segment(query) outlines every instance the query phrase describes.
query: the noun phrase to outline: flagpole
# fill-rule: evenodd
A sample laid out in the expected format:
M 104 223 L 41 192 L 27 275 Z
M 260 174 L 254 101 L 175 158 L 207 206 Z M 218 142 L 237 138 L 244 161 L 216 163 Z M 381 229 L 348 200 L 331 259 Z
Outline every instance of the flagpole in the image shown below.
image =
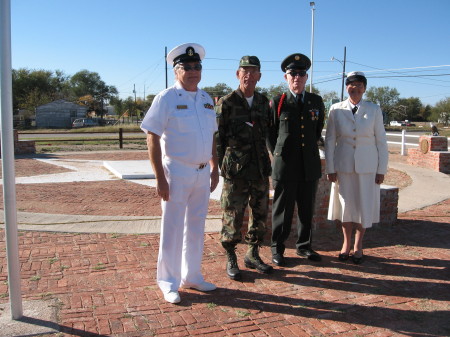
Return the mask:
M 21 318 L 23 314 L 21 291 L 20 266 L 19 257 L 16 201 L 14 154 L 13 113 L 12 106 L 12 84 L 11 41 L 11 9 L 10 0 L 0 0 L 0 44 L 1 48 L 0 59 L 1 64 L 0 67 L 1 83 L 0 88 L 1 112 L 1 154 L 3 177 L 4 212 L 8 271 L 8 281 L 11 313 L 12 319 L 16 320 Z

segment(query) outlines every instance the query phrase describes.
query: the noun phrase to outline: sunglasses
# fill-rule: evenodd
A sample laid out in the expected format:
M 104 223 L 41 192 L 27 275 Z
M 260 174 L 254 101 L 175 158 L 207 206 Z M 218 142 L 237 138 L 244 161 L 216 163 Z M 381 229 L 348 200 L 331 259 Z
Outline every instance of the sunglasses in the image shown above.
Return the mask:
M 182 69 L 185 71 L 192 71 L 190 70 L 201 71 L 202 69 L 202 65 L 200 64 L 195 64 L 194 66 L 188 65 L 181 65 Z
M 299 76 L 302 77 L 306 76 L 306 71 L 300 71 L 298 72 L 292 71 L 287 74 L 291 75 L 293 77 Z

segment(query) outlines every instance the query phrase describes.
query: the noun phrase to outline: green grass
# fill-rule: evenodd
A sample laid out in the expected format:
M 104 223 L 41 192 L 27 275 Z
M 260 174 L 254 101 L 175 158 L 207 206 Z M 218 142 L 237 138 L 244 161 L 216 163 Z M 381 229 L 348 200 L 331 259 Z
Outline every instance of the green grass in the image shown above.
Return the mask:
M 208 309 L 212 309 L 211 310 L 217 307 L 217 304 L 216 304 L 212 302 L 211 303 L 207 303 L 207 305 L 206 305 Z
M 92 268 L 95 270 L 101 270 L 106 269 L 106 266 L 102 263 L 101 262 L 99 263 L 95 266 Z

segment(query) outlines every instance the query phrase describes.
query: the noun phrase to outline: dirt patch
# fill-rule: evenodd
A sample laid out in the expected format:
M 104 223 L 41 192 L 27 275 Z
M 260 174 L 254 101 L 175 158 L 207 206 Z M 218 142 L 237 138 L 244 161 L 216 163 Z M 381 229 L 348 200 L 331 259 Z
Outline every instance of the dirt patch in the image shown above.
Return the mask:
M 404 172 L 397 170 L 393 169 L 389 169 L 385 177 L 383 184 L 388 185 L 395 186 L 399 188 L 400 190 L 412 184 L 412 180 L 410 176 L 409 176 Z
M 15 159 L 15 177 L 22 177 L 35 176 L 39 175 L 60 173 L 67 172 L 71 172 L 72 170 L 62 167 L 50 164 L 45 163 L 37 160 L 31 159 Z M 2 177 L 3 171 L 2 163 L 0 161 L 0 178 Z

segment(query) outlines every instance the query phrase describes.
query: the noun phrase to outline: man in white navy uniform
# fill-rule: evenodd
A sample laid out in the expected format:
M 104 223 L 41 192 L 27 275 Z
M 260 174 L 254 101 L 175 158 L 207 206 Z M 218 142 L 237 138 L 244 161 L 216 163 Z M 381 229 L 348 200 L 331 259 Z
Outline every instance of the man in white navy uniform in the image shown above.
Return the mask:
M 167 62 L 173 64 L 176 83 L 156 96 L 141 125 L 141 129 L 147 134 L 147 142 L 150 160 L 156 177 L 158 194 L 162 200 L 162 217 L 159 252 L 157 267 L 157 282 L 167 302 L 180 303 L 179 288 L 192 288 L 201 291 L 211 291 L 216 289 L 215 285 L 205 281 L 201 271 L 201 265 L 204 243 L 204 230 L 210 194 L 217 186 L 219 179 L 216 151 L 213 136 L 217 129 L 213 101 L 207 93 L 197 87 L 201 79 L 202 60 L 206 54 L 204 48 L 197 43 L 187 43 L 174 48 L 167 54 Z

